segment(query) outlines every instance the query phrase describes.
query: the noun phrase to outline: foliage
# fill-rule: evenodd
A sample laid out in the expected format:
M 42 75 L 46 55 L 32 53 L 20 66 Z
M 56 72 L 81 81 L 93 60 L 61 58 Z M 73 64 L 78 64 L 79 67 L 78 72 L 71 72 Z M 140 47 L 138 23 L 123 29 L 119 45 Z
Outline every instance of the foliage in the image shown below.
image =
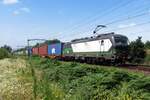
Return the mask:
M 38 43 L 33 47 L 38 47 L 45 44 L 49 44 L 60 43 L 61 41 L 57 39 L 52 39 L 54 40 L 46 40 L 46 41 L 42 43 Z
M 4 48 L 0 48 L 0 59 L 6 58 L 10 57 L 10 56 L 9 52 L 5 49 Z
M 37 91 L 38 93 L 37 94 L 42 98 L 46 100 L 63 100 L 61 99 L 68 100 L 149 100 L 150 98 L 150 87 L 149 89 L 150 81 L 149 77 L 147 77 L 141 74 L 138 74 L 130 73 L 126 71 L 115 68 L 105 68 L 101 66 L 101 67 L 94 65 L 81 64 L 73 62 L 61 62 L 54 60 L 41 58 L 37 57 L 33 57 L 31 60 L 34 67 L 34 69 L 38 70 L 38 71 L 42 72 L 41 76 L 42 77 L 37 79 L 38 87 Z M 38 78 L 41 74 L 37 74 Z
M 150 41 L 146 41 L 145 46 L 146 49 L 150 49 Z
M 136 63 L 142 63 L 143 62 L 145 57 L 146 57 L 146 52 L 145 51 L 144 44 L 141 39 L 142 39 L 142 37 L 138 37 L 138 39 L 137 40 L 130 43 L 129 49 L 130 53 L 129 52 L 130 60 L 131 62 Z
M 14 51 L 15 52 L 25 51 L 27 49 L 25 48 L 21 48 Z
M 6 45 L 2 46 L 4 47 L 0 47 L 6 49 L 10 54 L 12 52 L 12 48 L 10 46 Z
M 47 44 L 49 44 L 60 43 L 61 41 L 57 39 L 53 39 L 55 40 L 48 40 L 44 42 Z

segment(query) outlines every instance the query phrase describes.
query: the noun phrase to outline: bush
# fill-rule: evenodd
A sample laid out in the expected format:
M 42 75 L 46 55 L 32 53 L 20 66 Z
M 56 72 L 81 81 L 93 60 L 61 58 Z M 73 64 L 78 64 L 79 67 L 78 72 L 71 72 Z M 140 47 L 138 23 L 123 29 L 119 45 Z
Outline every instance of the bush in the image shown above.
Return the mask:
M 137 37 L 139 38 L 135 41 L 131 42 L 129 47 L 130 49 L 129 48 L 130 52 L 129 54 L 130 58 L 130 62 L 135 63 L 140 63 L 144 62 L 144 60 L 146 56 L 145 48 L 144 44 L 141 39 L 143 38 L 141 37 Z
M 2 59 L 10 57 L 10 56 L 9 52 L 5 49 L 4 48 L 0 48 L 0 59 Z
M 112 79 L 116 80 L 116 81 L 120 82 L 124 81 L 122 82 L 128 82 L 134 78 L 130 76 L 129 73 L 125 72 L 121 71 L 123 72 L 119 71 L 121 72 L 117 71 L 112 74 Z
M 5 45 L 2 47 L 0 48 L 6 49 L 10 54 L 12 52 L 12 48 L 10 46 L 6 45 Z

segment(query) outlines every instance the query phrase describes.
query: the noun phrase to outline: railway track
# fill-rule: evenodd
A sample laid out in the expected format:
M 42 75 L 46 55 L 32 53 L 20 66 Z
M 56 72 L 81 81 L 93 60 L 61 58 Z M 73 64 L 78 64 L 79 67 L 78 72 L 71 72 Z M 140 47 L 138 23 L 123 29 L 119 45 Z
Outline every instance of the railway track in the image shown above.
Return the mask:
M 114 67 L 124 69 L 128 69 L 129 71 L 140 72 L 144 73 L 146 75 L 150 75 L 150 65 L 143 65 L 129 64 L 122 64 L 118 65 L 114 65 L 116 66 Z M 106 63 L 104 64 L 96 63 L 98 64 L 94 63 L 86 63 L 88 64 L 101 65 L 107 67 L 115 66 L 113 65 L 111 65 L 107 63 L 106 65 Z M 79 63 L 85 63 L 87 62 L 82 62 L 76 61 Z
M 150 65 L 144 65 L 130 64 L 123 64 L 115 65 L 111 65 L 107 63 L 104 64 L 100 63 L 102 64 L 98 63 L 90 63 L 77 61 L 75 62 L 81 63 L 92 64 L 96 65 L 100 65 L 101 67 L 101 65 L 107 67 L 115 66 L 116 68 L 127 69 L 130 71 L 139 72 L 141 72 L 145 74 L 146 75 L 150 75 Z
M 117 67 L 126 69 L 137 72 L 142 72 L 147 75 L 150 75 L 150 66 L 148 65 L 142 65 L 128 64 L 124 64 L 122 65 L 118 65 Z
M 140 72 L 144 73 L 145 75 L 150 75 L 150 65 L 136 65 L 136 64 L 120 64 L 120 65 L 115 65 L 115 67 L 117 67 L 117 68 L 121 68 L 121 69 L 128 69 L 129 71 Z M 103 65 L 107 67 L 114 66 L 114 65 L 110 65 L 111 64 L 105 63 L 105 64 L 99 64 L 98 62 L 97 64 L 94 63 L 87 63 L 87 64 L 94 64 L 94 65 Z M 79 62 L 79 63 L 83 63 L 83 62 Z M 85 63 L 85 62 L 84 63 Z

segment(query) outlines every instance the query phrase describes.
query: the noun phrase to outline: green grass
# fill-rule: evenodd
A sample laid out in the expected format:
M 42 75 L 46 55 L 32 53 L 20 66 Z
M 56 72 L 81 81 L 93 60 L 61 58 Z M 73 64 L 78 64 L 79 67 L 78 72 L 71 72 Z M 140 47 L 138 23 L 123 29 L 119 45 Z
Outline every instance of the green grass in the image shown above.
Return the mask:
M 40 98 L 46 100 L 99 100 L 150 100 L 150 76 L 145 76 L 145 75 L 141 73 L 135 73 L 126 71 L 128 70 L 123 70 L 116 68 L 112 68 L 100 66 L 84 64 L 81 64 L 73 62 L 61 62 L 54 60 L 47 59 L 36 57 L 32 57 L 31 62 L 35 72 L 34 78 L 36 78 L 36 91 L 37 97 L 35 98 Z

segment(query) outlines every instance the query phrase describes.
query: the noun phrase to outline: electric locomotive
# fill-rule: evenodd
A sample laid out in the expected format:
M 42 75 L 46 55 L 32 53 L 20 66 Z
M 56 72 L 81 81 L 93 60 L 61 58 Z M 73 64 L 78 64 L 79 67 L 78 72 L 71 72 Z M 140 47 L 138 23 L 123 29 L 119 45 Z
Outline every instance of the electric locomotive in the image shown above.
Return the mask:
M 78 39 L 73 40 L 70 42 L 64 44 L 63 47 L 63 57 L 64 59 L 73 60 L 83 61 L 91 63 L 101 63 L 105 62 L 116 63 L 122 63 L 126 61 L 128 57 L 128 38 L 126 36 L 118 34 L 113 33 L 109 33 L 107 34 L 101 34 L 97 36 L 93 37 L 89 37 Z

